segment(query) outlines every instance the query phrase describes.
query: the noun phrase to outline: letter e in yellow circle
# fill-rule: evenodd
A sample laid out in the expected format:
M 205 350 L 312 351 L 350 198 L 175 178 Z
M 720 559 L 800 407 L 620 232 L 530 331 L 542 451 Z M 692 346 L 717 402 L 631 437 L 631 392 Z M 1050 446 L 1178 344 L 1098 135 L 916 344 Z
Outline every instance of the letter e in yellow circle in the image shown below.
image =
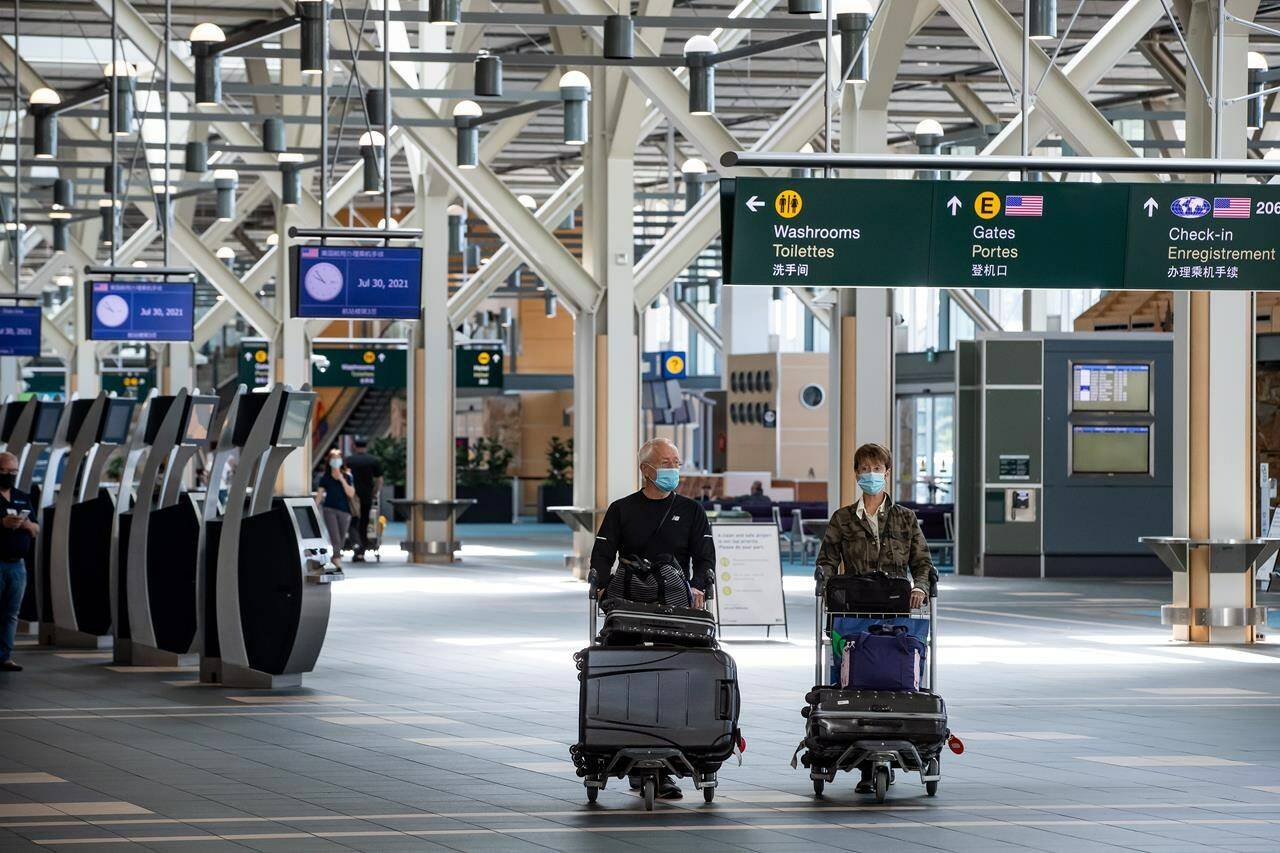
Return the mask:
M 264 349 L 259 349 L 254 354 L 254 358 L 257 363 L 261 364 L 266 362 L 268 358 L 268 352 Z
M 801 212 L 803 204 L 800 194 L 794 190 L 788 189 L 779 193 L 775 200 L 775 209 L 778 215 L 785 219 L 793 218 Z
M 981 218 L 985 220 L 991 219 L 998 215 L 1001 209 L 1001 204 L 999 196 L 995 193 L 991 191 L 983 191 L 975 198 L 974 205 L 974 211 Z
M 490 360 L 490 353 L 481 351 L 478 355 L 477 360 L 478 364 L 485 365 L 489 364 Z

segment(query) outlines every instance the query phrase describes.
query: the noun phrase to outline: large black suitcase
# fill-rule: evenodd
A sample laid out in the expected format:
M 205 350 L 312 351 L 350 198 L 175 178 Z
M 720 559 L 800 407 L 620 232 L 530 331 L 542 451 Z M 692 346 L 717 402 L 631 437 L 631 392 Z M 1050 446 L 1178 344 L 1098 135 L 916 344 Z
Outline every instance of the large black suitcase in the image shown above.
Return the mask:
M 740 704 L 736 665 L 731 656 L 717 649 L 650 646 L 629 648 L 593 646 L 574 655 L 581 673 L 579 747 L 586 754 L 609 755 L 628 748 L 676 748 L 694 761 L 719 762 L 731 757 L 736 741 Z
M 837 575 L 828 579 L 825 588 L 825 606 L 830 613 L 853 612 L 884 614 L 910 613 L 910 596 L 912 581 L 905 577 L 891 576 L 881 570 L 864 574 L 847 574 Z
M 617 646 L 626 645 L 633 646 L 645 642 L 671 644 L 685 646 L 714 646 L 716 642 L 716 624 L 714 615 L 707 610 L 607 599 L 601 605 L 606 615 L 600 633 L 600 640 L 604 645 Z
M 856 741 L 879 740 L 908 741 L 923 753 L 934 752 L 945 743 L 949 735 L 945 704 L 942 698 L 929 691 L 879 691 L 829 687 L 818 687 L 808 693 L 805 698 L 810 704 L 801 713 L 807 717 L 806 744 L 810 750 L 822 752 L 842 751 Z

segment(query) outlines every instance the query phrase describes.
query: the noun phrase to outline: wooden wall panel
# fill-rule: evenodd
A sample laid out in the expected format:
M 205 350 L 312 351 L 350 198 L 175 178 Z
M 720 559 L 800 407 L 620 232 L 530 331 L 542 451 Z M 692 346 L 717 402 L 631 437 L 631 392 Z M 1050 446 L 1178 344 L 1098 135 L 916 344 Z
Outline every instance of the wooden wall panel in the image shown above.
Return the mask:
M 573 370 L 573 320 L 568 311 L 560 307 L 553 318 L 546 317 L 544 302 L 534 299 L 518 299 L 518 350 L 515 361 L 515 372 L 537 374 L 571 374 Z

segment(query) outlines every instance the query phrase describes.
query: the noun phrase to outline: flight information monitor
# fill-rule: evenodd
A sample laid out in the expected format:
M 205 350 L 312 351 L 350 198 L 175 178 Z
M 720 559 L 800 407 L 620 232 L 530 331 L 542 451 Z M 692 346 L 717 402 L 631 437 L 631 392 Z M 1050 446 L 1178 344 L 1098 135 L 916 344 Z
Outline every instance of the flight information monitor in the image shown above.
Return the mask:
M 90 338 L 94 340 L 129 341 L 192 341 L 194 325 L 194 284 L 188 283 L 132 282 L 108 281 L 90 283 L 90 298 L 88 302 Z
M 1073 425 L 1071 439 L 1071 474 L 1151 475 L 1151 427 L 1147 425 Z
M 418 248 L 329 246 L 294 246 L 293 253 L 292 304 L 294 317 L 340 319 L 419 319 L 421 307 L 422 250 Z
M 1147 363 L 1073 363 L 1072 368 L 1072 411 L 1150 412 L 1151 365 Z
M 41 347 L 41 329 L 42 309 L 38 306 L 0 306 L 0 356 L 39 356 Z

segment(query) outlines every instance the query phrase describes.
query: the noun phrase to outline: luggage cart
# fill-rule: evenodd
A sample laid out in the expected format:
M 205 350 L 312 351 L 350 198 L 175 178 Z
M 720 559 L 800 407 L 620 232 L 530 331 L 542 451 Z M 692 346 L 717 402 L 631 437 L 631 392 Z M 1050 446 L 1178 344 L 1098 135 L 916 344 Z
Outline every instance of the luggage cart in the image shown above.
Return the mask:
M 653 810 L 660 778 L 664 773 L 677 778 L 691 778 L 697 790 L 702 791 L 705 802 L 712 803 L 717 782 L 717 773 L 727 755 L 714 760 L 707 756 L 692 755 L 673 747 L 648 747 L 622 748 L 609 752 L 592 750 L 579 743 L 569 748 L 573 761 L 586 789 L 588 802 L 595 803 L 600 790 L 606 787 L 609 778 L 639 777 L 641 794 L 646 810 Z M 597 643 L 600 602 L 589 593 L 589 645 Z M 585 666 L 579 655 L 575 656 L 581 679 L 585 678 Z
M 941 752 L 949 737 L 945 735 L 936 743 L 923 748 L 906 740 L 871 739 L 854 741 L 842 751 L 813 751 L 807 735 L 801 745 L 805 752 L 801 761 L 809 769 L 815 795 L 822 796 L 827 784 L 832 782 L 839 771 L 853 771 L 868 760 L 872 766 L 872 779 L 877 803 L 884 803 L 895 769 L 918 773 L 929 797 L 936 795 L 941 777 L 940 764 Z M 816 593 L 815 612 L 815 685 L 826 685 L 832 661 L 828 661 L 828 652 L 832 647 L 832 633 L 837 616 L 889 621 L 905 618 L 920 619 L 928 621 L 927 664 L 921 689 L 936 694 L 937 678 L 937 603 L 938 581 L 936 571 L 931 574 L 926 607 L 903 613 L 883 613 L 848 611 L 827 612 L 825 584 L 820 585 Z

